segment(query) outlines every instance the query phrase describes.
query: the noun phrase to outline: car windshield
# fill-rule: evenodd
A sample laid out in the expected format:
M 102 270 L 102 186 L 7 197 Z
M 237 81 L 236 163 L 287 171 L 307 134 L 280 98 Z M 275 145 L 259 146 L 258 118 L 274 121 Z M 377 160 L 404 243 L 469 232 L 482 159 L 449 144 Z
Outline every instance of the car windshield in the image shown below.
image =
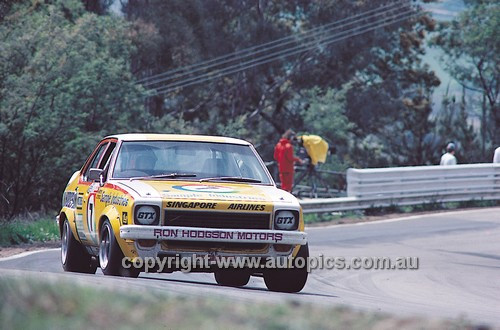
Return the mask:
M 227 181 L 272 184 L 261 162 L 259 157 L 250 146 L 233 144 L 219 143 L 178 141 L 127 141 L 122 143 L 116 161 L 113 173 L 113 178 L 126 179 L 174 179 L 212 181 Z

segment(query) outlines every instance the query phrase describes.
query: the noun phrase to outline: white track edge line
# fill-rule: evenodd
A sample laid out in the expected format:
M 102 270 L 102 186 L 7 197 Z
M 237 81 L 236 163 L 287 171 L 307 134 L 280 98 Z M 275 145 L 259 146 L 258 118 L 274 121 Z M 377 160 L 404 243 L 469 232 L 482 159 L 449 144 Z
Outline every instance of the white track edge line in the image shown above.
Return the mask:
M 24 257 L 38 253 L 50 251 L 53 251 L 60 250 L 60 248 L 49 248 L 47 249 L 43 249 L 32 251 L 28 251 L 17 254 L 11 256 L 0 258 L 0 262 L 12 260 Z

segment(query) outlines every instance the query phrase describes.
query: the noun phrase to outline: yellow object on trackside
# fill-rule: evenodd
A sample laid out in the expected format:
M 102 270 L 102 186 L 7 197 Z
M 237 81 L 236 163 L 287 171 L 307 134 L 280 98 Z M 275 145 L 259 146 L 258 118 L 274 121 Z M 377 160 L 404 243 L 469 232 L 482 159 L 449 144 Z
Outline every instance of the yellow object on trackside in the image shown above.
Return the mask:
M 299 137 L 303 140 L 302 141 L 303 145 L 311 159 L 311 164 L 316 165 L 319 163 L 325 163 L 329 147 L 328 143 L 324 139 L 317 135 L 304 135 Z

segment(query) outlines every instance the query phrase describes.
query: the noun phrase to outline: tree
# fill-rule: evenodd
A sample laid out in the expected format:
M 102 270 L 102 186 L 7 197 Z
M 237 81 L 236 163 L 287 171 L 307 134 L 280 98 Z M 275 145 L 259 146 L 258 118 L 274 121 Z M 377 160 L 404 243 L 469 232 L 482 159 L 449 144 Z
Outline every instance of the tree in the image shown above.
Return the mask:
M 500 88 L 500 40 L 500 6 L 498 1 L 491 0 L 467 1 L 472 5 L 455 20 L 449 23 L 443 23 L 437 36 L 433 39 L 433 43 L 443 48 L 446 54 L 445 61 L 448 70 L 455 79 L 467 89 L 481 93 L 487 101 L 490 119 L 492 119 L 494 135 L 492 141 L 494 146 L 500 145 L 500 111 L 498 103 Z M 482 127 L 484 131 L 488 127 Z
M 405 23 L 394 33 L 386 35 L 384 41 L 372 47 L 370 52 L 372 58 L 368 65 L 354 77 L 352 87 L 347 96 L 347 113 L 349 120 L 356 124 L 355 136 L 356 142 L 351 154 L 356 164 L 363 167 L 405 165 L 415 165 L 434 164 L 436 156 L 434 126 L 430 117 L 432 110 L 430 98 L 433 90 L 441 82 L 422 60 L 422 56 L 425 52 L 424 41 L 427 32 L 434 29 L 434 21 L 424 15 Z
M 319 135 L 329 143 L 330 147 L 334 147 L 336 152 L 328 157 L 329 163 L 337 165 L 332 169 L 339 170 L 344 170 L 346 165 L 352 165 L 349 153 L 351 147 L 350 142 L 354 128 L 354 124 L 349 121 L 345 113 L 346 109 L 346 93 L 352 86 L 346 85 L 340 90 L 330 89 L 323 91 L 317 87 L 309 90 L 304 90 L 297 94 L 292 104 L 294 109 L 299 109 L 297 116 L 302 119 L 302 123 L 298 124 L 300 128 L 299 133 Z
M 105 14 L 108 12 L 109 8 L 113 3 L 116 0 L 81 0 L 84 5 L 85 9 L 96 14 L 101 15 Z
M 439 144 L 444 152 L 444 148 L 449 142 L 453 141 L 457 145 L 456 155 L 459 163 L 476 163 L 481 160 L 490 162 L 491 155 L 484 155 L 484 151 L 480 146 L 476 132 L 471 124 L 470 117 L 467 111 L 468 103 L 467 105 L 466 88 L 464 87 L 462 91 L 462 97 L 460 101 L 456 100 L 454 96 L 445 95 L 442 101 L 441 109 L 437 114 L 435 119 L 437 124 L 437 129 L 440 140 Z
M 357 127 L 356 137 L 360 140 L 374 134 L 386 141 L 383 147 L 397 153 L 399 149 L 385 144 L 399 141 L 399 137 L 390 137 L 384 126 L 406 118 L 406 113 L 413 111 L 403 104 L 403 98 L 427 98 L 431 89 L 440 82 L 420 61 L 426 29 L 432 29 L 434 22 L 427 17 L 421 16 L 369 32 L 350 37 L 328 46 L 319 47 L 296 56 L 282 59 L 215 80 L 174 91 L 151 102 L 150 113 L 159 117 L 167 114 L 194 124 L 201 133 L 219 133 L 219 129 L 238 118 L 237 122 L 245 122 L 249 136 L 260 146 L 265 158 L 272 159 L 272 145 L 267 141 L 275 141 L 289 126 L 301 131 L 304 121 L 302 109 L 296 107 L 308 103 L 298 102 L 296 96 L 302 91 L 318 88 L 322 91 L 333 90 L 340 91 L 346 83 L 353 87 L 346 94 L 346 115 Z M 394 3 L 386 0 L 353 2 L 335 0 L 315 2 L 297 0 L 284 2 L 264 1 L 235 3 L 223 0 L 189 1 L 129 0 L 124 10 L 129 20 L 143 24 L 152 24 L 158 32 L 159 42 L 149 47 L 148 52 L 151 56 L 138 56 L 135 60 L 138 78 L 185 66 L 291 35 L 300 36 L 300 32 Z M 427 157 L 423 154 L 413 161 L 397 155 L 389 158 L 386 164 L 412 164 Z M 343 24 L 336 32 L 355 31 L 360 25 L 373 23 L 373 19 L 366 19 L 350 25 Z M 375 160 L 359 152 L 359 165 Z M 373 103 L 373 95 L 378 95 L 379 103 Z M 380 17 L 390 17 L 392 13 L 384 12 Z M 389 134 L 401 134 L 397 129 Z M 432 131 L 432 124 L 426 128 Z M 160 86 L 152 84 L 148 88 Z
M 80 1 L 73 0 L 67 1 L 58 0 L 47 3 L 30 4 L 15 6 L 7 18 L 0 25 L 0 121 L 0 216 L 10 216 L 22 210 L 37 209 L 41 207 L 55 207 L 66 182 L 72 172 L 79 168 L 99 138 L 111 133 L 145 129 L 147 122 L 143 115 L 140 100 L 141 91 L 135 84 L 129 69 L 129 58 L 133 52 L 127 24 L 123 20 L 86 13 Z

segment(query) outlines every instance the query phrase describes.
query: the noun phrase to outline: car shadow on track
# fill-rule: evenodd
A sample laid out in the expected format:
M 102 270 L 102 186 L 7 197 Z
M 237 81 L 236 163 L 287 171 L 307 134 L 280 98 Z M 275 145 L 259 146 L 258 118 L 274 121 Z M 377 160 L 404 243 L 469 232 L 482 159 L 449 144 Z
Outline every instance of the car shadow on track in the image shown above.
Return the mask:
M 209 282 L 205 282 L 197 280 L 196 281 L 192 280 L 171 279 L 167 278 L 149 277 L 141 274 L 139 278 L 148 280 L 165 281 L 171 283 L 179 283 L 190 284 L 203 285 L 208 287 L 229 288 L 248 291 L 265 292 L 272 293 L 267 288 L 247 286 L 239 287 L 234 287 L 222 286 L 218 284 Z M 301 292 L 295 293 L 295 295 L 317 297 L 337 298 L 339 296 L 319 293 L 303 292 L 302 290 Z

